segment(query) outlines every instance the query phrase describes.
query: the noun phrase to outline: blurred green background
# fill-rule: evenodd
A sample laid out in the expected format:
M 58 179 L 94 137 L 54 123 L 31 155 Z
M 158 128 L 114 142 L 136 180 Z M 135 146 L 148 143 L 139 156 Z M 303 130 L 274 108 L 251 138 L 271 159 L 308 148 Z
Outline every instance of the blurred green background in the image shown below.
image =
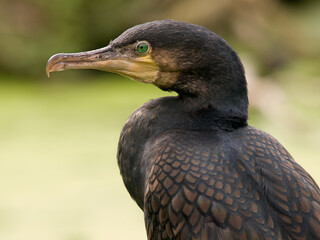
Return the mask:
M 268 132 L 278 139 L 301 165 L 320 183 L 320 93 L 320 1 L 294 0 L 230 0 L 226 1 L 212 0 L 93 0 L 89 1 L 81 0 L 0 0 L 0 224 L 0 239 L 7 240 L 54 240 L 146 239 L 142 212 L 130 198 L 123 185 L 116 162 L 117 141 L 123 124 L 133 110 L 150 99 L 169 94 L 152 86 L 132 81 L 112 74 L 86 70 L 54 73 L 49 80 L 45 75 L 45 66 L 48 58 L 55 53 L 84 51 L 105 46 L 127 28 L 146 21 L 169 18 L 203 25 L 224 37 L 239 54 L 245 66 L 249 84 L 250 102 L 250 124 Z

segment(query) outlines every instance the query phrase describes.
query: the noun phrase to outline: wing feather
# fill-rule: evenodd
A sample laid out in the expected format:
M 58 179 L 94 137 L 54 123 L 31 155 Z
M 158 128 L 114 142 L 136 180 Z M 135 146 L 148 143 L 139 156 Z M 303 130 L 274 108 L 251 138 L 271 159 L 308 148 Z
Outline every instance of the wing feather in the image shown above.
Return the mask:
M 309 175 L 296 163 L 285 149 L 273 138 L 261 131 L 249 127 L 239 131 L 230 132 L 229 135 L 216 133 L 207 133 L 174 131 L 160 135 L 147 145 L 144 157 L 153 163 L 148 172 L 144 203 L 146 226 L 149 240 L 179 239 L 183 240 L 244 239 L 320 239 L 320 192 L 318 187 Z

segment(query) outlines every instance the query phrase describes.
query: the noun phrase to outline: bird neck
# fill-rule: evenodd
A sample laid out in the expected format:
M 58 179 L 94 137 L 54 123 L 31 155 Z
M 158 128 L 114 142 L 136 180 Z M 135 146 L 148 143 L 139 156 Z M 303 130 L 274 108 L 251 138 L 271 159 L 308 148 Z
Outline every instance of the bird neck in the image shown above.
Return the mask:
M 179 95 L 178 99 L 181 101 L 183 108 L 186 112 L 194 113 L 199 115 L 203 115 L 203 119 L 210 119 L 214 118 L 214 121 L 224 122 L 229 126 L 233 126 L 236 128 L 240 126 L 247 126 L 248 110 L 248 102 L 246 81 L 243 74 L 243 78 L 233 81 L 234 84 L 228 84 L 228 80 L 224 77 L 221 79 L 216 78 L 210 81 L 206 78 L 202 79 L 199 76 L 197 77 L 186 75 L 179 80 L 172 90 L 176 91 Z
M 230 131 L 237 129 L 241 127 L 247 126 L 247 112 L 242 112 L 237 109 L 232 109 L 229 105 L 225 104 L 218 104 L 217 105 L 218 101 L 208 101 L 208 99 L 194 96 L 179 95 L 178 99 L 181 103 L 180 105 L 183 110 L 188 116 L 192 116 L 193 122 L 192 120 L 191 128 L 195 128 L 200 127 L 203 129 L 210 129 L 218 127 L 220 129 Z

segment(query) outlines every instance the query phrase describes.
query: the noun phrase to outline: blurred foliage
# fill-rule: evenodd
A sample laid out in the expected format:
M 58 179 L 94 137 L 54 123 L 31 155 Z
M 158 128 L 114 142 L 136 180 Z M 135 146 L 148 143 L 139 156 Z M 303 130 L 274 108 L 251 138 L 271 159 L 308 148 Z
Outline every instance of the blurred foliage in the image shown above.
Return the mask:
M 320 55 L 320 27 L 320 1 L 240 0 L 235 1 L 203 0 L 199 1 L 189 0 L 166 1 L 160 0 L 94 0 L 90 1 L 82 0 L 54 0 L 50 1 L 36 0 L 1 0 L 0 5 L 0 71 L 5 74 L 25 76 L 40 76 L 43 72 L 44 66 L 48 58 L 56 52 L 70 52 L 87 50 L 105 46 L 112 39 L 118 36 L 123 30 L 142 22 L 166 18 L 176 19 L 203 25 L 223 36 L 236 48 L 250 53 L 254 58 L 261 73 L 267 74 L 298 58 L 319 59 Z

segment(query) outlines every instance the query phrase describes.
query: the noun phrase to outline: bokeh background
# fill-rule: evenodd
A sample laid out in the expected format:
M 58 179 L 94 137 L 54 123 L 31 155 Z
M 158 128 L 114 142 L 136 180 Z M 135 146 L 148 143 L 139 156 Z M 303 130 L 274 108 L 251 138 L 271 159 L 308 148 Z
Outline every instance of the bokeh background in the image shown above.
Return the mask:
M 147 100 L 168 94 L 154 87 L 140 83 L 112 74 L 87 70 L 54 73 L 49 80 L 45 74 L 45 65 L 50 56 L 59 52 L 77 52 L 106 46 L 109 41 L 131 26 L 148 21 L 168 18 L 203 25 L 221 35 L 239 54 L 245 66 L 249 84 L 250 102 L 250 124 L 268 132 L 277 138 L 303 167 L 320 183 L 320 1 L 302 0 L 179 0 L 173 1 L 164 0 L 0 0 L 0 240 L 59 240 L 146 239 L 142 212 L 130 198 L 123 185 L 116 162 L 116 147 L 121 127 L 131 112 Z

